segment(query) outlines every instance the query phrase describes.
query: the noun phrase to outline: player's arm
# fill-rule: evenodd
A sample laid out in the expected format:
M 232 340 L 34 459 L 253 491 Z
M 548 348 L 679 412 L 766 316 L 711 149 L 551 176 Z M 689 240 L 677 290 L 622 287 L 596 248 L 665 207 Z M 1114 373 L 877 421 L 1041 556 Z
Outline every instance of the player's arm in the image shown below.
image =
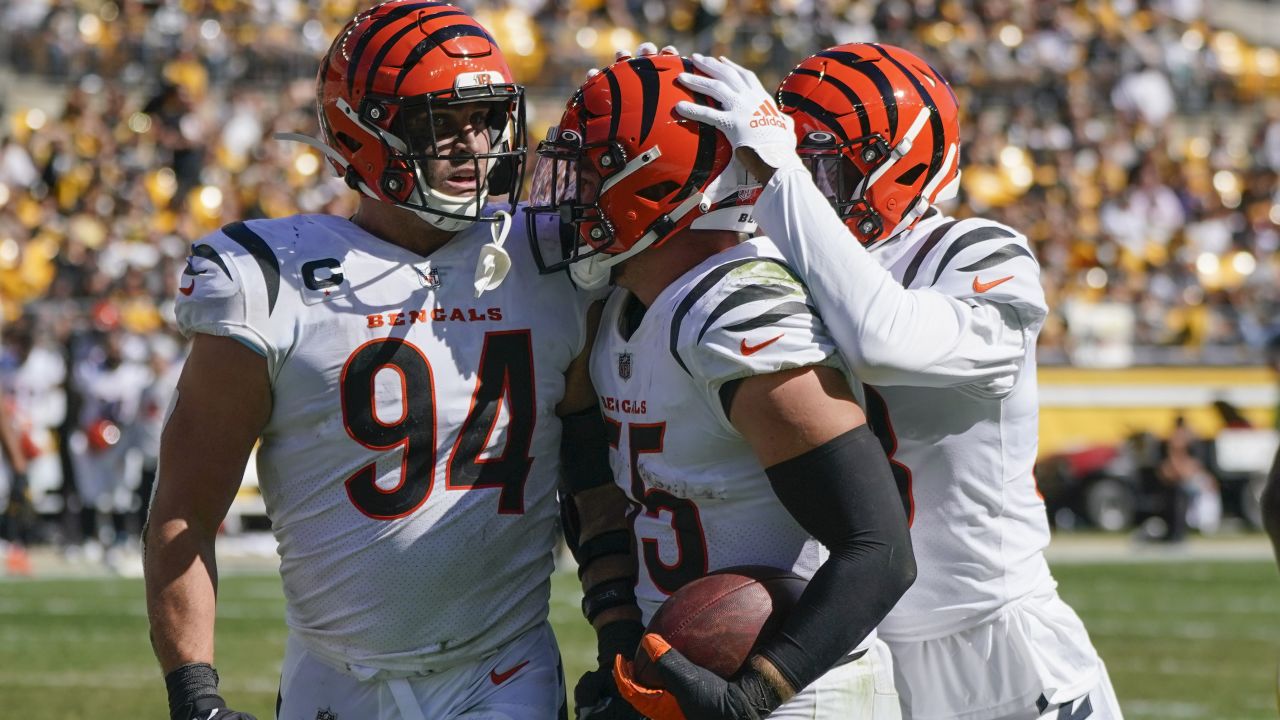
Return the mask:
M 624 694 L 649 717 L 661 720 L 760 720 L 834 666 L 875 628 L 914 581 L 916 570 L 907 523 L 887 459 L 854 400 L 842 373 L 830 367 L 810 366 L 742 379 L 726 393 L 730 419 L 763 464 L 777 497 L 800 525 L 829 549 L 829 559 L 817 570 L 779 634 L 748 660 L 748 669 L 729 682 L 691 663 L 656 635 L 646 635 L 641 644 L 657 665 L 666 690 L 649 690 L 622 676 Z
M 240 484 L 248 456 L 271 414 L 272 398 L 265 358 L 233 338 L 197 334 L 180 378 L 174 406 L 162 434 L 157 485 L 145 533 L 144 561 L 147 602 L 153 648 L 166 678 L 172 718 L 186 720 L 193 717 L 246 718 L 250 716 L 223 710 L 211 716 L 209 712 L 226 706 L 217 693 L 217 676 L 212 666 L 217 575 L 214 551 L 215 537 Z
M 1267 533 L 1271 540 L 1276 558 L 1280 564 L 1280 450 L 1279 448 L 1269 474 L 1268 481 L 1262 492 L 1261 498 L 1263 521 Z
M 735 157 L 765 186 L 753 210 L 761 229 L 777 244 L 795 270 L 803 277 L 836 342 L 860 379 L 873 384 L 945 387 L 972 384 L 997 395 L 1010 389 L 1045 312 L 1038 266 L 1029 254 L 1015 256 L 993 272 L 1021 277 L 1027 297 L 1015 303 L 1000 302 L 996 293 L 983 300 L 963 300 L 932 289 L 907 290 L 854 239 L 795 154 L 795 137 L 790 125 L 749 127 L 752 108 L 772 100 L 752 72 L 707 57 L 695 61 L 711 78 L 682 74 L 681 82 L 716 99 L 726 107 L 748 107 L 744 113 L 685 103 L 676 108 L 686 117 L 711 124 L 724 132 L 735 148 Z M 1000 294 L 1007 297 L 1012 281 Z
M 621 489 L 614 483 L 608 456 L 607 431 L 589 375 L 589 357 L 603 304 L 598 302 L 589 308 L 585 346 L 566 373 L 566 394 L 557 408 L 563 424 L 561 450 L 562 484 L 560 496 L 562 524 L 566 539 L 578 565 L 578 572 L 584 595 L 583 612 L 597 634 L 598 668 L 581 676 L 574 690 L 578 718 L 596 720 L 628 720 L 639 717 L 618 696 L 610 670 L 617 655 L 632 657 L 644 630 L 634 593 L 637 566 L 626 516 L 627 500 Z

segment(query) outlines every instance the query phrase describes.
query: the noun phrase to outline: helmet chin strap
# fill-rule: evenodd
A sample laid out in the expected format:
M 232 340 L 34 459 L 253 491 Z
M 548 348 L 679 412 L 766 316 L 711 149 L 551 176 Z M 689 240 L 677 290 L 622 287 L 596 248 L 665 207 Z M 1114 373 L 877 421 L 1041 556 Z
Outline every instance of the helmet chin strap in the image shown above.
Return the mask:
M 426 209 L 414 209 L 415 214 L 433 226 L 447 232 L 458 232 L 475 223 L 479 208 L 482 207 L 487 197 L 487 190 L 471 197 L 455 196 L 441 192 L 428 186 L 425 190 L 419 188 L 417 192 Z M 440 213 L 450 213 L 456 215 L 466 215 L 471 217 L 450 217 Z

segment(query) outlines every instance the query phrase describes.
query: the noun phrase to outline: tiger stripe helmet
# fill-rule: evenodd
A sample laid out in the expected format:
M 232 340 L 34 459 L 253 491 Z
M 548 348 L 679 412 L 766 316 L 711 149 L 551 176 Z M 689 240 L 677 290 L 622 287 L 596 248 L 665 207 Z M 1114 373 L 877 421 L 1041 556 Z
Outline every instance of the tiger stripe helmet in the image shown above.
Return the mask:
M 454 232 L 475 221 L 495 219 L 483 214 L 487 195 L 511 193 L 512 208 L 521 184 L 525 151 L 524 88 L 514 83 L 506 61 L 490 33 L 463 10 L 449 3 L 418 0 L 390 0 L 357 15 L 334 40 L 322 63 L 317 78 L 318 113 L 324 142 L 335 152 L 325 152 L 348 184 L 366 195 L 412 210 L 432 224 Z M 487 118 L 490 148 L 486 153 L 447 152 L 436 144 L 435 115 L 442 107 L 479 102 L 493 103 Z M 425 162 L 444 158 L 476 164 L 477 193 L 469 197 L 449 195 L 428 185 Z
M 776 97 L 780 108 L 794 118 L 800 156 L 807 162 L 814 178 L 857 239 L 868 245 L 893 237 L 913 226 L 932 204 L 954 197 L 959 186 L 959 112 L 955 95 L 946 80 L 925 61 L 902 48 L 874 43 L 852 43 L 832 47 L 802 61 L 781 83 Z
M 761 188 L 747 185 L 745 175 L 721 176 L 732 160 L 732 150 L 722 133 L 710 126 L 685 119 L 675 112 L 677 102 L 714 103 L 708 96 L 694 93 L 675 81 L 680 72 L 698 72 L 687 59 L 674 55 L 662 54 L 621 60 L 589 79 L 570 100 L 560 121 L 539 145 L 527 215 L 530 242 L 542 273 L 567 269 L 581 288 L 601 287 L 608 281 L 611 267 L 649 247 L 658 246 L 684 228 L 753 232 L 756 226 L 750 209 Z

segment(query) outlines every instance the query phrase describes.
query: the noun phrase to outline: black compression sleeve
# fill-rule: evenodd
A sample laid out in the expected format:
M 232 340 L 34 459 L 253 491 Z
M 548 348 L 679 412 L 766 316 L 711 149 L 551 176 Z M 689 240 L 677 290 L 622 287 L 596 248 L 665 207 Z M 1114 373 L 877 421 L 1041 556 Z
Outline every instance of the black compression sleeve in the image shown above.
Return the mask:
M 864 424 L 800 456 L 766 469 L 775 494 L 798 523 L 829 550 L 830 556 L 814 575 L 779 634 L 759 651 L 772 662 L 797 692 L 818 678 L 856 647 L 881 621 L 914 580 L 916 570 L 906 518 L 886 456 L 878 440 Z
M 606 424 L 598 406 L 594 405 L 586 409 L 562 417 L 561 462 L 564 483 L 569 495 L 612 483 L 613 477 L 608 455 L 609 445 Z

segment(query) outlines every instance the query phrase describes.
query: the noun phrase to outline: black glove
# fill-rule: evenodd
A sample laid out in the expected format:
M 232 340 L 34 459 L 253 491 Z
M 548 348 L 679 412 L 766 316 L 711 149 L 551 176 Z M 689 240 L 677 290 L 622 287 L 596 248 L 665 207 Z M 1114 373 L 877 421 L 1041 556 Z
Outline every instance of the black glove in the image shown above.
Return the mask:
M 612 673 L 615 656 L 621 655 L 629 659 L 633 657 L 643 631 L 643 625 L 636 621 L 614 621 L 598 630 L 598 668 L 583 674 L 574 689 L 575 715 L 578 720 L 644 720 L 642 716 L 619 695 Z
M 656 635 L 646 635 L 643 642 L 644 649 L 656 666 L 662 681 L 662 689 L 647 688 L 638 684 L 631 675 L 631 663 L 619 663 L 615 670 L 615 679 L 620 685 L 623 697 L 648 717 L 660 720 L 763 720 L 783 703 L 778 691 L 755 668 L 748 668 L 732 681 L 727 681 L 709 670 L 694 664 Z
M 166 675 L 165 679 L 168 695 L 171 720 L 257 720 L 253 715 L 228 709 L 224 700 L 217 692 L 218 676 L 215 669 L 207 663 L 193 663 L 178 668 Z

